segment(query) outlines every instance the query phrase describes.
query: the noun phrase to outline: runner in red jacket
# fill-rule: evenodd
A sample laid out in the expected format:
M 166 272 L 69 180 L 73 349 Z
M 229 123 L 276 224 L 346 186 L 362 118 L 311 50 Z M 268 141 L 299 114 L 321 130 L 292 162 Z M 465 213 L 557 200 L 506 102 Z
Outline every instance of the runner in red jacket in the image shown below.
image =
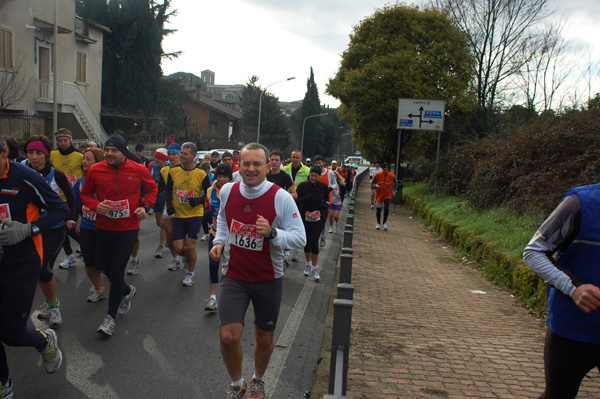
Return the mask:
M 124 315 L 130 310 L 130 300 L 136 295 L 136 287 L 126 284 L 124 279 L 125 269 L 139 232 L 140 220 L 145 218 L 148 211 L 156 201 L 157 185 L 147 168 L 126 158 L 128 151 L 125 135 L 116 133 L 109 138 L 105 145 L 105 160 L 90 166 L 80 196 L 84 205 L 97 213 L 96 225 L 97 229 L 97 249 L 101 257 L 100 262 L 111 283 L 108 312 L 97 332 L 110 337 L 114 332 L 116 314 Z M 140 199 L 140 186 L 144 189 L 145 195 Z

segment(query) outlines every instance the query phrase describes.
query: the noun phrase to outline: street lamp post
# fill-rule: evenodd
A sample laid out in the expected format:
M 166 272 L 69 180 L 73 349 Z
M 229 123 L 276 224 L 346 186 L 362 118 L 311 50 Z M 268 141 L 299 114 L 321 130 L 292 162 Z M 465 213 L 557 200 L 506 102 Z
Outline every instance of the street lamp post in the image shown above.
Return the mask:
M 304 118 L 302 130 L 301 143 L 301 152 L 304 157 L 303 149 L 304 135 L 305 123 L 307 119 L 317 117 L 328 115 L 327 113 L 323 113 L 321 114 L 311 115 Z
M 256 142 L 259 143 L 260 137 L 261 114 L 262 104 L 262 97 L 265 91 L 271 86 L 275 84 L 295 79 L 295 77 L 291 77 L 284 80 L 278 81 L 266 86 L 264 90 L 261 90 L 259 101 L 258 121 L 257 134 L 257 138 Z

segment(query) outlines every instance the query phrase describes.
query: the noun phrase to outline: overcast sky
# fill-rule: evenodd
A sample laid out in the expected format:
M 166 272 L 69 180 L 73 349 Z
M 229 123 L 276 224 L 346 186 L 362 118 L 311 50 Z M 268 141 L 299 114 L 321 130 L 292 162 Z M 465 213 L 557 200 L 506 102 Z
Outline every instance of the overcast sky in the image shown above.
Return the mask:
M 182 50 L 183 54 L 177 59 L 163 61 L 163 73 L 168 74 L 176 72 L 190 72 L 199 76 L 202 70 L 208 69 L 215 72 L 215 84 L 245 84 L 250 76 L 256 75 L 260 78 L 259 83 L 264 87 L 278 81 L 293 77 L 297 79 L 272 85 L 268 91 L 279 97 L 281 101 L 302 100 L 306 91 L 306 84 L 312 65 L 322 104 L 338 107 L 339 101 L 324 94 L 328 80 L 335 75 L 339 67 L 340 55 L 347 48 L 351 31 L 363 19 L 390 2 L 375 0 L 243 0 L 209 1 L 187 0 L 173 0 L 172 4 L 178 15 L 171 20 L 171 27 L 179 30 L 164 40 L 163 45 L 166 52 Z M 594 45 L 600 35 L 600 0 L 549 0 L 550 5 L 558 9 L 559 15 L 567 21 L 567 36 L 580 54 L 578 58 L 582 63 L 600 62 L 600 44 Z M 423 0 L 408 3 L 424 4 Z M 600 82 L 596 79 L 596 92 Z

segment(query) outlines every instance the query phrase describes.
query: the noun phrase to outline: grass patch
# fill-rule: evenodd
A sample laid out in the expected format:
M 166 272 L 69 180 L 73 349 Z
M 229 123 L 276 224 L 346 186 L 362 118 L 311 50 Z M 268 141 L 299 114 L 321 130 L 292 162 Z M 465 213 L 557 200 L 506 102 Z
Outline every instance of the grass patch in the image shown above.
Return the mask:
M 537 282 L 537 278 L 522 262 L 522 252 L 526 245 L 544 220 L 547 215 L 537 214 L 521 216 L 508 209 L 500 207 L 483 211 L 473 208 L 465 199 L 441 193 L 434 197 L 433 190 L 424 183 L 408 184 L 403 187 L 403 195 L 407 197 L 407 204 L 411 205 L 411 198 L 416 200 L 412 207 L 413 211 L 444 238 L 459 246 L 461 254 L 477 262 L 482 273 L 499 285 L 506 287 L 516 296 L 519 301 L 536 313 L 541 314 L 545 313 L 545 304 L 544 285 Z
M 428 189 L 424 183 L 418 183 L 403 187 L 403 194 L 409 195 L 418 198 L 437 214 L 450 222 L 470 231 L 506 254 L 509 260 L 514 261 L 520 260 L 524 248 L 544 220 L 544 216 L 540 215 L 519 216 L 504 207 L 485 211 L 476 210 L 461 198 L 440 194 L 434 197 L 433 192 Z

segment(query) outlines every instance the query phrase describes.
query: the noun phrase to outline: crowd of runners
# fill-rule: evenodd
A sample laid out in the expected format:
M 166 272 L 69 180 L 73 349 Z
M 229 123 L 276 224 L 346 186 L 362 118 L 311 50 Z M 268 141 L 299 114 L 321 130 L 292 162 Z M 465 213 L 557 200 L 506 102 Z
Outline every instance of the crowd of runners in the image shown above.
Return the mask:
M 76 267 L 80 255 L 92 287 L 86 301 L 94 303 L 107 299 L 107 313 L 95 331 L 108 337 L 115 334 L 118 317 L 128 314 L 137 291 L 134 276 L 144 271 L 138 257 L 139 250 L 153 249 L 156 258 L 165 259 L 165 271 L 183 270 L 182 287 L 194 287 L 198 272 L 209 278 L 209 295 L 203 310 L 219 313 L 221 346 L 224 361 L 231 379 L 227 398 L 264 398 L 264 373 L 273 350 L 273 338 L 280 307 L 285 269 L 304 252 L 304 276 L 320 281 L 317 265 L 320 248 L 325 246 L 327 236 L 339 231 L 339 217 L 345 194 L 351 190 L 356 171 L 353 167 L 332 161 L 328 167 L 320 154 L 305 160 L 300 151 L 293 151 L 287 163 L 283 151 L 269 149 L 253 142 L 240 150 L 220 154 L 216 150 L 196 162 L 196 143 L 171 144 L 155 151 L 151 160 L 146 158 L 143 144 L 135 146 L 135 152 L 129 150 L 126 133 L 118 131 L 108 138 L 102 150 L 94 143 L 85 143 L 75 149 L 70 131 L 60 128 L 55 134 L 58 148 L 53 151 L 47 137 L 31 136 L 20 151 L 13 137 L 0 138 L 0 366 L 0 399 L 11 399 L 14 395 L 4 345 L 35 347 L 41 354 L 46 370 L 52 374 L 61 367 L 62 355 L 54 328 L 63 322 L 53 265 L 62 251 L 65 257 L 57 267 L 67 270 Z M 240 339 L 246 311 L 252 301 L 255 319 L 255 371 L 248 385 L 242 377 L 242 352 Z M 45 298 L 37 316 L 46 320 L 50 328 L 40 331 L 27 325 L 38 283 Z M 140 224 L 149 214 L 155 218 L 157 243 L 140 243 L 138 235 Z M 206 241 L 207 249 L 196 241 Z M 208 268 L 200 270 L 198 266 L 207 264 Z

